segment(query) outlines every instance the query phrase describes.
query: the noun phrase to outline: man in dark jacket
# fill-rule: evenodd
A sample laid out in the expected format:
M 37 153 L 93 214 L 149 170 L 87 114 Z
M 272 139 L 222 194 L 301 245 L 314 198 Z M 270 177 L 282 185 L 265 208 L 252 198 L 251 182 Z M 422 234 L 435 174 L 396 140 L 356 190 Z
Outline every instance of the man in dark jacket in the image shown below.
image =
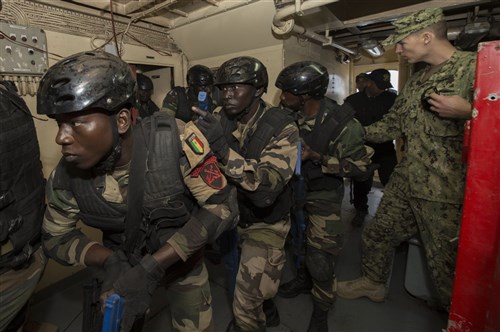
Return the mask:
M 364 126 L 370 125 L 382 119 L 392 106 L 396 98 L 396 94 L 388 90 L 392 85 L 390 81 L 390 73 L 385 69 L 375 69 L 369 74 L 364 74 L 364 89 L 346 98 L 345 102 L 350 104 L 355 110 L 355 118 Z M 396 153 L 393 142 L 394 141 L 390 140 L 385 142 L 379 143 L 367 142 L 366 144 L 374 149 L 373 162 L 379 165 L 378 172 L 381 183 L 385 186 L 393 170 L 397 163 Z M 373 182 L 373 175 L 365 181 L 360 181 L 352 180 L 353 197 L 352 202 L 356 210 L 356 214 L 351 223 L 356 226 L 361 226 L 368 212 L 368 193 L 370 192 Z
M 200 93 L 204 93 L 207 99 L 206 103 L 207 107 L 206 111 L 212 112 L 212 111 L 216 106 L 212 96 L 214 79 L 212 71 L 208 67 L 201 65 L 195 65 L 189 69 L 186 76 L 188 87 L 177 86 L 167 93 L 163 101 L 162 107 L 162 111 L 165 111 L 171 115 L 186 122 L 196 119 L 199 116 L 191 111 L 192 106 L 200 107 L 199 98 Z
M 137 99 L 136 106 L 138 110 L 139 116 L 143 119 L 150 116 L 159 110 L 158 106 L 151 100 L 151 96 L 153 92 L 154 88 L 152 80 L 148 76 L 139 73 L 137 76 Z

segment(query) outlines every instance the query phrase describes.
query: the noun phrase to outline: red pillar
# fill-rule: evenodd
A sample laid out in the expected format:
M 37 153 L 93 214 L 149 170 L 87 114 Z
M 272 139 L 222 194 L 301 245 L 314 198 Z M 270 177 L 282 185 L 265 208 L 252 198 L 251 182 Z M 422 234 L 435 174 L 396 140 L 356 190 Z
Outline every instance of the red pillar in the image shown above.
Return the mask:
M 500 332 L 500 41 L 479 43 L 477 57 L 474 108 L 477 113 L 471 121 L 470 138 L 468 153 L 468 163 L 464 204 L 452 301 L 447 330 L 451 332 Z

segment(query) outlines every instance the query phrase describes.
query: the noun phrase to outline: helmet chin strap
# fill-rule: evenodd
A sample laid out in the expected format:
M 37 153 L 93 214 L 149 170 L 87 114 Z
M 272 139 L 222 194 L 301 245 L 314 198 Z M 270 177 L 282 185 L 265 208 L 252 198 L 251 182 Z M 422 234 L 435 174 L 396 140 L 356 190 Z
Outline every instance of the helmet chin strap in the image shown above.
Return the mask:
M 305 104 L 307 100 L 304 99 L 303 95 L 300 95 L 298 96 L 299 98 L 301 109 L 303 109 Z
M 98 174 L 109 174 L 113 172 L 115 168 L 116 164 L 119 160 L 121 156 L 122 148 L 122 139 L 118 133 L 118 130 L 116 122 L 116 114 L 114 114 L 110 117 L 113 139 L 113 146 L 108 155 L 101 160 L 94 168 Z

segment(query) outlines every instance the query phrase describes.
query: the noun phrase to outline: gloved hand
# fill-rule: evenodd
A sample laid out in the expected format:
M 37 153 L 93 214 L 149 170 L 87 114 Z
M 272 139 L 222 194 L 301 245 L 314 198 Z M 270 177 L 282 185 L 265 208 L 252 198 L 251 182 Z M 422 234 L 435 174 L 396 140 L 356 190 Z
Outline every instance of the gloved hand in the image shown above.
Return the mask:
M 205 137 L 209 143 L 211 149 L 219 161 L 221 161 L 225 159 L 229 152 L 229 146 L 224 136 L 223 128 L 220 123 L 214 115 L 208 112 L 207 114 L 197 120 L 195 124 Z
M 117 250 L 110 255 L 106 260 L 103 267 L 105 272 L 105 274 L 103 278 L 103 282 L 101 288 L 101 293 L 107 292 L 113 288 L 113 284 L 117 281 L 119 277 L 132 268 L 125 253 L 121 250 Z
M 136 319 L 142 317 L 145 313 L 149 306 L 152 294 L 157 287 L 160 280 L 164 276 L 165 272 L 151 255 L 148 254 L 141 259 L 140 264 L 136 265 L 117 280 L 114 284 L 114 288 L 116 293 L 125 298 L 125 303 L 123 317 L 121 324 L 121 331 L 130 331 Z
M 380 167 L 380 165 L 376 163 L 371 163 L 367 168 L 367 170 L 363 172 L 356 168 L 351 171 L 349 177 L 353 178 L 355 181 L 362 182 L 366 181 L 373 176 L 374 171 Z

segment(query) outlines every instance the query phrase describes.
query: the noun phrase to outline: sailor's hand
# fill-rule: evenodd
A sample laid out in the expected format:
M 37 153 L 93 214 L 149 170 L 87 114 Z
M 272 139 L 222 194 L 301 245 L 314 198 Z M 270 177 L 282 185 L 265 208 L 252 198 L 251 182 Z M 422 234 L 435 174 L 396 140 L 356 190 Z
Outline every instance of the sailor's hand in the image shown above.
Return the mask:
M 445 118 L 464 119 L 471 119 L 472 115 L 472 105 L 465 99 L 457 95 L 450 96 L 434 93 L 432 93 L 427 100 L 430 105 L 430 110 L 437 113 L 441 117 Z

